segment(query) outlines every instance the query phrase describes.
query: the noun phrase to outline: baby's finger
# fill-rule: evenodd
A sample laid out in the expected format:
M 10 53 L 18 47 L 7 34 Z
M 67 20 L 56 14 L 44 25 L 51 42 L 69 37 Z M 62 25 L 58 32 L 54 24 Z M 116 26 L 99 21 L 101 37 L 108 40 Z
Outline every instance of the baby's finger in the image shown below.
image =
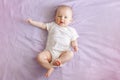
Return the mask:
M 32 19 L 29 18 L 25 21 L 29 23 L 30 23 Z

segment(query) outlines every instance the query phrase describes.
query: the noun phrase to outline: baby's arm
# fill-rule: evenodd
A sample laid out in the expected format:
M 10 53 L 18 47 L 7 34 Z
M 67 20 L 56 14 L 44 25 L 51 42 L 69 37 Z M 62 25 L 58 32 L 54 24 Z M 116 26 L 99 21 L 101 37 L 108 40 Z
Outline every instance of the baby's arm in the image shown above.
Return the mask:
M 78 45 L 77 40 L 75 40 L 71 42 L 71 45 L 75 52 L 79 51 L 78 50 Z
M 27 19 L 28 20 L 26 21 L 34 26 L 36 26 L 42 29 L 46 29 L 46 25 L 44 23 L 40 22 L 34 21 L 31 19 Z

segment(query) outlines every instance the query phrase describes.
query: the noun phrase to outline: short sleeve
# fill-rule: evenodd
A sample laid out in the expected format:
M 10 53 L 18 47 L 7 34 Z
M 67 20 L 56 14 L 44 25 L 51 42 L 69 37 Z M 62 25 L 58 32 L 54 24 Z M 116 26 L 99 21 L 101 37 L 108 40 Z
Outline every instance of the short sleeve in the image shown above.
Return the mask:
M 72 36 L 71 34 L 71 39 L 72 41 L 76 40 L 79 36 L 75 29 L 73 27 L 71 30 Z
M 45 23 L 47 30 L 48 31 L 50 31 L 51 27 L 53 26 L 54 22 L 49 22 L 51 23 Z

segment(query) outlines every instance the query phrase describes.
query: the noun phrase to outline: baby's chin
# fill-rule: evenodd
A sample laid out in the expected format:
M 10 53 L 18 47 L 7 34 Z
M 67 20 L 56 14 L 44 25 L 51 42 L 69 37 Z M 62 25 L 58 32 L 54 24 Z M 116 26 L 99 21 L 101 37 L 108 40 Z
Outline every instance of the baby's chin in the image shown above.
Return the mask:
M 63 24 L 57 24 L 62 27 L 67 27 L 69 25 Z
M 63 27 L 67 27 L 69 25 L 67 24 L 61 23 L 56 23 L 60 26 Z

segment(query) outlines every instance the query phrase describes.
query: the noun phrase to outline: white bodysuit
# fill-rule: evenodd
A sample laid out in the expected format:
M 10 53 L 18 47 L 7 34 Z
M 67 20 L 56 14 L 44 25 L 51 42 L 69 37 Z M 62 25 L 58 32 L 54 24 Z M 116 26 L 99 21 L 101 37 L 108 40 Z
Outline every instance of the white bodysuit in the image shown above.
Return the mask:
M 76 40 L 78 37 L 78 35 L 76 31 L 74 31 L 76 30 L 68 26 L 66 27 L 62 27 L 58 25 L 54 22 L 50 22 L 52 23 L 46 23 L 48 34 L 47 42 L 46 47 L 45 51 L 46 50 L 50 51 L 50 52 L 52 56 L 52 61 L 59 57 L 63 51 L 68 51 L 69 50 L 70 52 L 71 45 L 71 41 Z

